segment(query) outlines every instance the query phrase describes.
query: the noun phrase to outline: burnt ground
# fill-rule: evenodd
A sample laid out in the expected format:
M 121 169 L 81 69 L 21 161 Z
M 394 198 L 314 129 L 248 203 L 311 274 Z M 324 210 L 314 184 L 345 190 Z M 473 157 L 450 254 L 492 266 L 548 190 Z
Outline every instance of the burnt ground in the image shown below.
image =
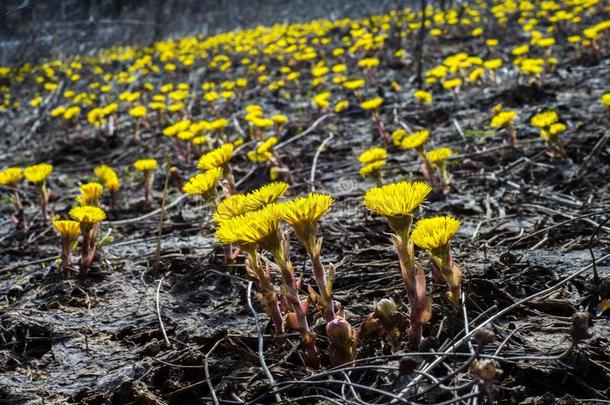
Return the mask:
M 423 213 L 453 214 L 464 222 L 452 248 L 464 272 L 465 311 L 454 312 L 443 302 L 444 286 L 433 284 L 434 316 L 423 332 L 426 340 L 418 355 L 406 346 L 395 354 L 379 341 L 361 348 L 358 363 L 335 371 L 305 369 L 299 355 L 297 334 L 273 337 L 269 323 L 255 299 L 250 300 L 263 330 L 263 357 L 276 383 L 275 397 L 260 362 L 258 328 L 251 308 L 243 264 L 225 266 L 209 220 L 210 209 L 183 198 L 176 184 L 170 183 L 167 211 L 161 228 L 159 273 L 155 273 L 155 254 L 164 176 L 158 171 L 154 185 L 155 204 L 150 211 L 141 209 L 141 184 L 129 168 L 135 157 L 174 155 L 173 145 L 160 137 L 158 127 L 144 133 L 141 142 L 126 136 L 107 138 L 90 135 L 70 144 L 42 118 L 35 131 L 18 133 L 15 128 L 30 128 L 40 117 L 24 117 L 22 122 L 6 123 L 10 139 L 2 160 L 12 164 L 47 161 L 56 165 L 51 181 L 53 212 L 66 213 L 81 181 L 89 179 L 92 167 L 102 162 L 121 169 L 120 209 L 111 212 L 102 229 L 111 236 L 87 280 L 62 280 L 57 274 L 58 236 L 36 216 L 34 192 L 27 188 L 29 231 L 14 231 L 9 220 L 10 207 L 3 203 L 0 244 L 0 401 L 13 403 L 64 402 L 93 403 L 212 403 L 215 397 L 225 404 L 286 402 L 359 403 L 387 403 L 418 376 L 412 366 L 420 370 L 437 358 L 430 351 L 444 352 L 442 364 L 429 372 L 437 378 L 452 374 L 441 386 L 425 379 L 429 392 L 410 399 L 421 402 L 466 401 L 489 388 L 501 403 L 596 403 L 610 394 L 610 320 L 608 312 L 598 312 L 592 321 L 590 336 L 568 352 L 573 314 L 589 305 L 595 285 L 591 266 L 595 259 L 601 285 L 610 279 L 609 238 L 610 125 L 598 100 L 600 89 L 610 89 L 610 59 L 585 62 L 566 59 L 541 87 L 508 80 L 487 88 L 470 87 L 457 102 L 448 94 L 438 94 L 430 107 L 423 107 L 387 92 L 383 118 L 389 126 L 429 127 L 433 146 L 450 146 L 459 153 L 449 162 L 453 180 L 450 195 L 433 194 Z M 293 117 L 282 141 L 309 129 L 308 133 L 278 149 L 295 176 L 290 196 L 314 190 L 331 193 L 338 202 L 321 223 L 323 262 L 338 264 L 335 297 L 346 309 L 347 319 L 356 327 L 379 299 L 390 296 L 407 312 L 398 266 L 385 221 L 362 208 L 361 197 L 372 184 L 358 175 L 357 154 L 371 147 L 374 130 L 367 114 L 354 107 L 340 116 L 328 116 L 311 128 L 316 116 L 298 113 L 296 107 L 269 98 L 252 100 L 278 108 Z M 496 358 L 503 373 L 490 388 L 475 384 L 467 360 L 473 347 L 459 341 L 465 332 L 490 319 L 495 341 L 484 348 L 480 356 Z M 559 161 L 546 155 L 546 145 L 529 124 L 529 117 L 545 108 L 555 108 L 569 128 L 562 138 L 571 162 Z M 497 103 L 519 110 L 518 131 L 521 147 L 514 151 L 505 145 L 503 134 L 486 131 L 492 106 Z M 392 151 L 384 179 L 421 178 L 415 153 Z M 241 153 L 233 163 L 240 190 L 247 191 L 268 181 L 266 168 L 253 168 Z M 312 272 L 301 248 L 293 242 L 293 260 L 308 284 Z M 174 160 L 184 178 L 195 171 L 194 165 Z M 313 184 L 309 181 L 315 152 L 331 134 L 315 165 Z M 316 327 L 323 353 L 326 343 L 320 320 Z M 119 132 L 130 133 L 129 122 Z

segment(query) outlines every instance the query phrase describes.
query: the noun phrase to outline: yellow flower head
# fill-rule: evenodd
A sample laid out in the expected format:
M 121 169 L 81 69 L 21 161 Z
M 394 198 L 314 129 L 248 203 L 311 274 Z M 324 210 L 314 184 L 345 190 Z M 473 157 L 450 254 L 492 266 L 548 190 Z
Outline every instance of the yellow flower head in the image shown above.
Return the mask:
M 349 102 L 347 100 L 344 100 L 340 101 L 335 104 L 334 111 L 337 113 L 339 113 L 343 111 L 349 106 Z
M 110 166 L 104 165 L 100 165 L 94 168 L 94 173 L 99 179 L 103 181 L 103 186 L 112 192 L 116 192 L 120 187 L 120 182 L 116 173 Z
M 285 202 L 277 204 L 278 213 L 281 218 L 294 228 L 298 238 L 303 242 L 306 247 L 311 246 L 311 243 L 315 243 L 315 239 L 317 228 L 317 224 L 320 217 L 330 210 L 334 200 L 331 196 L 317 193 L 310 193 L 305 197 L 301 197 Z
M 365 84 L 365 80 L 363 79 L 354 79 L 356 80 L 351 80 L 343 82 L 343 87 L 348 90 L 356 90 L 362 88 Z
M 559 119 L 557 112 L 553 111 L 545 111 L 534 115 L 531 119 L 531 124 L 538 128 L 546 128 L 558 121 Z
M 141 171 L 146 173 L 154 170 L 157 169 L 158 165 L 156 160 L 154 159 L 142 159 L 137 161 L 133 163 L 133 165 L 136 170 Z
M 364 197 L 364 203 L 367 208 L 374 212 L 387 217 L 399 217 L 410 216 L 415 209 L 421 204 L 432 190 L 427 183 L 418 181 L 414 182 L 408 182 L 405 181 L 386 185 L 369 189 Z
M 416 224 L 415 228 L 411 234 L 411 239 L 413 240 L 414 244 L 423 249 L 430 251 L 434 251 L 438 249 L 444 249 L 449 243 L 460 227 L 460 221 L 450 216 L 440 216 L 420 220 Z
M 30 182 L 35 184 L 39 184 L 45 181 L 51 174 L 53 170 L 53 165 L 46 163 L 42 163 L 35 165 L 29 166 L 25 168 L 24 173 L 25 178 Z
M 376 110 L 383 102 L 383 98 L 379 97 L 375 97 L 375 98 L 363 101 L 360 105 L 361 108 L 368 111 L 372 110 Z
M 431 103 L 432 99 L 432 93 L 424 90 L 418 90 L 414 92 L 414 96 L 420 103 L 427 104 Z
M 63 238 L 72 243 L 74 243 L 78 238 L 81 232 L 80 227 L 80 223 L 76 221 L 72 220 L 56 220 L 58 221 L 53 221 L 53 225 L 56 230 L 60 233 Z
M 232 156 L 234 148 L 232 143 L 228 143 L 220 147 L 201 156 L 198 162 L 198 168 L 201 170 L 207 170 L 215 168 L 222 167 L 226 166 Z
M 236 216 L 221 222 L 215 234 L 216 238 L 222 243 L 237 243 L 241 245 L 253 245 L 260 244 L 264 247 L 269 248 L 277 247 L 278 242 L 279 218 L 277 214 L 276 209 L 272 204 L 260 210 L 248 212 L 242 215 Z
M 364 176 L 368 176 L 370 175 L 378 172 L 385 166 L 386 162 L 385 160 L 378 160 L 371 163 L 366 164 L 360 168 L 359 173 L 360 175 Z
M 189 195 L 194 195 L 206 196 L 213 190 L 220 179 L 222 175 L 223 171 L 221 167 L 216 167 L 191 177 L 183 186 L 183 192 Z
M 454 78 L 452 79 L 446 80 L 442 82 L 443 89 L 444 88 L 448 90 L 457 88 L 462 85 L 462 79 L 460 78 Z
M 608 93 L 604 93 L 600 98 L 600 102 L 605 106 L 610 108 L 610 92 L 606 92 Z
M 106 218 L 105 212 L 101 208 L 94 206 L 81 206 L 79 207 L 74 207 L 69 211 L 69 215 L 76 221 L 87 224 L 93 224 L 98 223 L 102 221 Z
M 453 153 L 452 149 L 447 147 L 441 147 L 443 148 L 439 148 L 429 151 L 427 154 L 428 159 L 431 163 L 436 164 L 443 162 L 450 157 Z
M 386 149 L 378 147 L 373 148 L 369 149 L 362 153 L 359 157 L 359 162 L 366 164 L 374 162 L 380 160 L 385 160 L 388 155 Z
M 0 171 L 0 185 L 4 186 L 15 187 L 19 181 L 23 178 L 23 169 L 16 167 L 9 167 Z
M 248 205 L 246 204 L 247 198 L 244 194 L 235 194 L 223 199 L 216 207 L 216 211 L 213 215 L 213 219 L 218 223 L 239 215 L 241 215 L 248 212 Z
M 76 197 L 76 201 L 79 205 L 83 206 L 92 205 L 98 205 L 102 195 L 103 187 L 100 183 L 92 182 L 91 183 L 87 183 L 80 186 L 81 195 Z
M 245 203 L 249 211 L 257 210 L 278 200 L 282 196 L 284 195 L 287 190 L 289 185 L 284 182 L 272 182 L 246 194 L 246 199 Z
M 501 128 L 506 126 L 512 122 L 516 117 L 517 113 L 514 111 L 500 111 L 492 118 L 491 123 L 491 127 L 496 128 Z
M 420 148 L 425 144 L 429 137 L 429 131 L 426 129 L 420 130 L 409 134 L 402 139 L 400 146 L 404 149 L 416 149 Z

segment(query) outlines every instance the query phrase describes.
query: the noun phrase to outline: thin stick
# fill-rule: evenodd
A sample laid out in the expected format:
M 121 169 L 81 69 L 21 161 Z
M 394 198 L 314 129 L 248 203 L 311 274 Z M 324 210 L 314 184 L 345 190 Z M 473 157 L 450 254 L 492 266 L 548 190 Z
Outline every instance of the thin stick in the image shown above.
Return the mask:
M 162 276 L 158 284 L 156 292 L 156 308 L 157 316 L 160 328 L 167 346 L 169 348 L 171 348 L 171 344 L 169 340 L 161 317 L 160 304 L 160 289 L 162 284 L 164 280 L 164 276 Z
M 218 340 L 206 354 L 204 360 L 205 360 L 204 365 L 204 370 L 206 379 L 213 401 L 215 405 L 219 405 L 220 404 L 214 389 L 214 386 L 212 382 L 210 377 L 208 360 L 209 356 L 216 348 L 220 343 L 224 341 L 224 337 L 223 339 Z
M 333 115 L 331 114 L 325 114 L 312 123 L 312 125 L 302 132 L 277 145 L 274 149 L 276 150 L 281 148 L 305 136 L 311 132 L 323 121 Z
M 161 208 L 159 208 L 141 216 L 133 218 L 123 219 L 125 220 L 112 221 L 104 222 L 105 224 L 114 225 L 123 225 L 141 221 L 142 220 L 152 217 L 161 212 Z M 175 200 L 166 206 L 165 209 L 169 209 L 177 205 L 189 195 L 183 194 Z
M 266 361 L 264 357 L 264 344 L 263 333 L 259 324 L 258 315 L 253 306 L 251 299 L 253 282 L 249 281 L 247 289 L 247 302 L 248 306 L 254 317 L 256 325 L 258 337 L 258 350 L 259 360 L 264 371 L 272 387 L 275 383 L 275 380 L 268 367 L 266 364 Z M 281 402 L 282 399 L 279 393 L 276 393 L 275 396 L 276 401 Z
M 155 274 L 158 275 L 159 273 L 160 256 L 161 248 L 161 239 L 163 227 L 163 223 L 165 214 L 165 208 L 167 200 L 168 189 L 169 181 L 171 173 L 171 157 L 167 155 L 166 160 L 167 168 L 163 191 L 163 195 L 160 209 L 160 213 L 158 227 L 158 231 L 156 243 L 156 247 L 154 267 Z
M 315 177 L 315 172 L 319 156 L 324 148 L 330 141 L 334 137 L 333 133 L 330 133 L 328 137 L 320 144 L 314 156 L 310 173 L 310 188 L 312 192 L 315 191 L 315 183 L 314 185 Z

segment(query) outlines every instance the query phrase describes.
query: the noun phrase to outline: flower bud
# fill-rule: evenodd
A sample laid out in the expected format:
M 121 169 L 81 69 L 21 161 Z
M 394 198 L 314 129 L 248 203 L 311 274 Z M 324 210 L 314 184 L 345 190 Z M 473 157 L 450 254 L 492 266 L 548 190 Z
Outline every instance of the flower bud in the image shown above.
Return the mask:
M 482 359 L 478 360 L 475 360 L 472 365 L 471 368 L 472 373 L 476 375 L 483 383 L 491 382 L 501 375 L 503 372 L 500 368 L 498 363 L 494 360 L 488 359 Z
M 397 313 L 397 307 L 395 302 L 391 299 L 381 299 L 375 306 L 374 312 L 374 316 L 379 319 L 384 326 L 393 325 L 395 317 Z
M 355 358 L 356 353 L 357 333 L 345 319 L 337 315 L 333 320 L 326 325 L 326 332 L 331 342 L 330 353 L 332 363 L 336 365 L 345 363 L 351 361 Z

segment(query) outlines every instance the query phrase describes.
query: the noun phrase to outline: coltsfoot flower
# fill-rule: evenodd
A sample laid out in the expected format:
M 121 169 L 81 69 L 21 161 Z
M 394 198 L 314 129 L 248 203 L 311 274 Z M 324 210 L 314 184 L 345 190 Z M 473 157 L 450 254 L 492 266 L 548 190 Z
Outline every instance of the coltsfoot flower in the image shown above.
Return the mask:
M 407 149 L 415 149 L 417 150 L 422 148 L 427 141 L 429 137 L 430 133 L 427 129 L 423 129 L 412 133 L 407 134 L 401 141 L 400 148 Z
M 370 149 L 369 149 L 364 152 L 360 155 L 358 159 L 360 163 L 366 164 L 381 160 L 385 160 L 388 155 L 386 148 L 375 147 Z
M 201 173 L 197 174 L 188 179 L 183 188 L 183 192 L 189 195 L 194 196 L 198 195 L 206 198 L 214 195 L 215 187 L 222 176 L 223 170 L 221 167 L 216 167 Z
M 453 153 L 452 149 L 447 147 L 442 147 L 429 151 L 427 154 L 427 159 L 432 165 L 438 169 L 440 177 L 440 181 L 442 189 L 446 194 L 449 191 L 450 177 L 447 171 L 446 165 L 446 161 Z
M 158 164 L 156 160 L 154 159 L 140 159 L 142 160 L 137 160 L 133 165 L 136 170 L 143 172 L 150 172 L 157 169 L 158 168 Z
M 150 196 L 152 192 L 152 188 L 154 179 L 153 177 L 153 173 L 158 167 L 158 162 L 154 159 L 143 159 L 136 161 L 133 165 L 135 169 L 143 173 L 145 186 L 144 205 L 149 207 L 150 203 Z
M 99 205 L 103 190 L 103 186 L 101 184 L 94 182 L 90 182 L 92 183 L 87 183 L 80 186 L 80 195 L 76 197 L 76 201 L 79 205 L 83 206 L 90 205 L 95 206 Z
M 320 217 L 329 211 L 334 201 L 332 197 L 325 194 L 311 193 L 304 197 L 299 197 L 287 202 L 279 203 L 277 207 L 279 216 L 286 222 L 293 227 L 298 237 L 304 245 L 311 246 L 315 241 L 315 236 L 317 229 L 317 224 Z
M 42 183 L 52 174 L 53 170 L 53 165 L 46 163 L 38 164 L 26 167 L 23 173 L 26 179 L 30 182 L 37 185 Z
M 198 169 L 203 170 L 208 170 L 219 167 L 223 167 L 227 165 L 233 154 L 233 148 L 234 150 L 233 144 L 229 143 L 224 145 L 201 156 L 198 162 Z
M 405 240 L 407 240 L 412 221 L 412 213 L 418 206 L 422 204 L 432 189 L 427 183 L 417 181 L 415 182 L 404 182 L 393 183 L 380 187 L 371 188 L 364 196 L 364 205 L 370 210 L 378 214 L 385 216 L 393 230 Z
M 0 185 L 13 188 L 17 186 L 17 185 L 23 178 L 23 169 L 16 167 L 9 167 L 0 171 Z
M 104 210 L 98 207 L 94 206 L 81 206 L 72 208 L 69 212 L 70 217 L 82 224 L 95 224 L 103 221 L 106 217 Z
M 437 279 L 439 275 L 447 282 L 450 290 L 447 295 L 450 300 L 456 307 L 459 303 L 462 274 L 460 269 L 454 262 L 451 254 L 450 243 L 460 226 L 460 221 L 450 216 L 441 216 L 419 220 L 411 234 L 411 238 L 415 245 L 427 251 L 437 271 Z
M 61 236 L 62 245 L 62 249 L 60 257 L 61 259 L 61 269 L 63 278 L 67 277 L 71 265 L 70 258 L 70 254 L 80 235 L 81 231 L 81 227 L 79 221 L 69 220 L 58 220 L 53 222 L 53 226 Z
M 53 171 L 53 165 L 46 163 L 38 164 L 26 167 L 23 173 L 27 180 L 37 186 L 39 193 L 40 202 L 43 220 L 46 222 L 48 218 L 48 214 L 47 210 L 50 193 L 46 186 L 46 181 Z
M 97 237 L 99 230 L 99 225 L 106 217 L 104 210 L 95 206 L 82 206 L 73 208 L 68 212 L 71 218 L 80 223 L 81 235 L 82 235 L 80 268 L 81 276 L 85 275 L 91 266 L 95 257 L 97 250 Z
M 384 100 L 380 97 L 375 97 L 375 98 L 367 100 L 364 101 L 360 103 L 360 107 L 363 109 L 368 111 L 375 110 L 380 107 Z

